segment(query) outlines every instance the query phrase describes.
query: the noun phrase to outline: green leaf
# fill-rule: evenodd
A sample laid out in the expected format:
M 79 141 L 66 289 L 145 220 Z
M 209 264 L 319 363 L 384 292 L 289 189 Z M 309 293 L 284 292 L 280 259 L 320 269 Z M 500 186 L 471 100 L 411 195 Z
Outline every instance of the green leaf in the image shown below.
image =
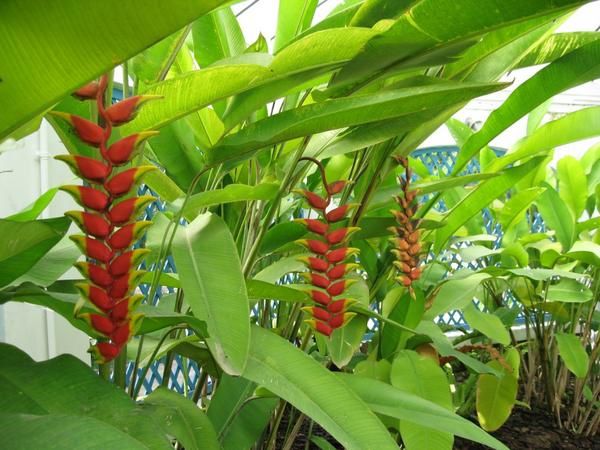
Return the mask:
M 395 388 L 386 383 L 372 379 L 347 374 L 337 373 L 338 378 L 355 391 L 375 412 L 426 427 L 435 427 L 436 430 L 454 434 L 483 444 L 498 450 L 509 450 L 502 443 L 486 433 L 474 424 L 443 407 L 415 395 Z
M 428 86 L 387 91 L 328 101 L 296 108 L 259 121 L 251 124 L 237 133 L 227 136 L 209 153 L 208 158 L 212 164 L 243 160 L 249 158 L 257 151 L 270 145 L 300 137 L 325 131 L 398 117 L 408 117 L 412 114 L 420 113 L 429 108 L 438 109 L 463 102 L 467 100 L 500 89 L 500 84 L 460 84 L 456 85 Z
M 291 288 L 284 285 L 278 285 L 256 279 L 246 281 L 249 298 L 254 300 L 263 299 L 273 299 L 296 303 L 305 303 L 309 301 L 307 294 L 297 289 Z
M 181 395 L 160 386 L 144 399 L 142 405 L 144 409 L 156 422 L 161 423 L 170 435 L 175 436 L 180 443 L 188 450 L 221 450 L 215 431 L 210 421 L 199 407 L 190 400 Z
M 505 232 L 513 226 L 517 224 L 525 217 L 525 213 L 531 205 L 545 190 L 545 188 L 539 187 L 534 187 L 517 192 L 508 199 L 496 213 L 497 219 Z
M 575 239 L 575 221 L 571 212 L 565 203 L 560 197 L 558 193 L 549 185 L 544 183 L 541 185 L 547 189 L 540 195 L 536 201 L 537 207 L 546 225 L 550 230 L 554 230 L 556 238 L 561 244 L 564 252 L 569 250 Z
M 14 285 L 19 285 L 26 282 L 33 283 L 42 287 L 47 287 L 59 279 L 62 275 L 66 273 L 81 256 L 81 253 L 77 246 L 66 236 L 53 247 L 26 272 L 13 282 Z
M 566 33 L 557 33 L 549 36 L 528 52 L 519 62 L 515 68 L 519 68 L 542 64 L 546 64 L 552 62 L 561 57 L 587 44 L 600 39 L 600 33 L 596 32 L 568 32 Z
M 192 27 L 192 33 L 194 44 L 194 56 L 200 68 L 204 68 L 220 60 L 241 54 L 246 50 L 246 43 L 242 31 L 238 22 L 230 7 L 225 7 L 212 12 L 202 17 L 195 22 Z
M 463 308 L 469 304 L 473 299 L 478 291 L 481 282 L 490 277 L 485 274 L 474 274 L 467 277 L 459 279 L 450 279 L 442 284 L 435 298 L 431 307 L 425 312 L 425 318 L 434 318 L 441 314 L 454 310 Z
M 580 218 L 585 208 L 587 197 L 587 182 L 585 173 L 582 166 L 578 160 L 571 156 L 567 156 L 558 161 L 557 167 L 557 174 L 559 182 L 558 191 L 560 196 L 570 209 L 576 219 Z
M 262 183 L 257 185 L 252 186 L 241 184 L 231 184 L 222 189 L 216 189 L 199 193 L 191 196 L 186 205 L 183 213 L 185 218 L 189 221 L 193 220 L 200 212 L 201 210 L 215 205 L 241 201 L 260 200 L 270 200 L 276 196 L 280 185 L 276 183 Z
M 61 218 L 22 222 L 0 219 L 0 256 L 0 287 L 6 286 L 28 271 L 55 245 L 60 241 L 67 231 L 70 225 L 69 218 Z
M 58 192 L 58 188 L 52 188 L 47 191 L 43 194 L 33 203 L 18 213 L 12 215 L 5 218 L 5 219 L 19 222 L 32 221 L 36 219 L 43 212 L 53 199 L 57 192 Z
M 447 176 L 438 180 L 427 180 L 411 183 L 411 190 L 418 190 L 419 195 L 425 195 L 437 192 L 442 192 L 449 189 L 460 186 L 466 186 L 470 184 L 496 177 L 500 175 L 499 173 L 477 173 L 461 176 Z
M 356 26 L 372 27 L 381 20 L 395 18 L 406 11 L 411 6 L 418 1 L 414 0 L 399 0 L 392 2 L 385 0 L 366 0 L 352 18 L 351 25 Z
M 546 301 L 569 303 L 584 303 L 593 299 L 593 292 L 587 287 L 575 280 L 571 279 L 564 279 L 555 284 L 549 285 L 546 295 Z
M 250 352 L 247 366 L 242 376 L 263 386 L 290 403 L 318 423 L 346 448 L 353 449 L 375 448 L 379 450 L 390 449 L 398 449 L 396 444 L 380 421 L 346 384 L 342 383 L 335 375 L 309 356 L 282 338 L 262 328 L 252 327 Z
M 186 294 L 186 298 L 193 312 L 198 318 L 206 321 L 210 336 L 206 341 L 213 355 L 225 372 L 235 375 L 242 373 L 246 362 L 250 337 L 249 318 L 249 304 L 240 260 L 234 240 L 224 221 L 216 215 L 207 213 L 199 216 L 187 226 L 179 228 L 172 247 L 172 251 L 182 286 Z
M 600 245 L 594 243 L 589 241 L 576 241 L 573 245 L 568 253 L 565 254 L 565 256 L 576 259 L 592 266 L 600 267 Z
M 163 99 L 148 103 L 144 107 L 133 121 L 120 127 L 123 135 L 141 131 L 159 128 L 175 120 L 232 95 L 248 89 L 251 85 L 271 76 L 270 70 L 262 66 L 245 64 L 246 65 L 227 65 L 211 67 L 198 71 L 192 71 L 156 84 L 149 88 L 144 94 L 149 95 L 162 95 Z
M 487 313 L 480 310 L 472 303 L 463 308 L 462 310 L 464 317 L 468 324 L 473 328 L 479 331 L 491 339 L 505 346 L 509 345 L 511 341 L 509 332 L 499 317 L 491 313 Z
M 265 80 L 257 86 L 251 88 L 232 99 L 225 114 L 224 120 L 226 131 L 231 129 L 265 104 L 292 92 L 298 91 L 303 85 L 332 70 L 337 68 L 355 56 L 366 41 L 377 33 L 370 29 L 352 27 L 348 28 L 325 30 L 306 36 L 281 50 L 274 58 L 269 67 L 274 77 Z
M 516 402 L 518 386 L 518 381 L 516 376 L 508 372 L 496 361 L 490 361 L 488 365 L 504 372 L 503 376 L 500 378 L 487 374 L 480 375 L 477 382 L 476 401 L 477 416 L 482 428 L 488 431 L 494 431 L 501 427 L 508 418 Z
M 0 357 L 4 363 L 0 366 L 0 409 L 3 414 L 0 420 L 0 445 L 4 448 L 47 448 L 49 442 L 59 443 L 60 448 L 95 448 L 118 449 L 126 448 L 139 449 L 171 449 L 162 423 L 154 421 L 121 390 L 103 380 L 81 361 L 71 355 L 62 355 L 47 361 L 36 363 L 20 350 L 7 344 L 0 344 Z M 70 419 L 79 426 L 70 429 Z M 100 445 L 91 444 L 97 435 Z M 63 434 L 69 428 L 69 435 Z M 56 430 L 60 430 L 60 435 L 56 435 Z M 13 420 L 8 424 L 9 417 Z
M 257 442 L 268 423 L 272 413 L 279 400 L 275 398 L 253 398 L 256 388 L 256 384 L 243 378 L 224 375 L 219 380 L 218 387 L 210 402 L 207 414 L 217 431 L 224 450 L 236 450 L 250 448 Z
M 586 2 L 582 0 L 563 0 L 559 2 L 552 0 L 533 0 L 524 4 L 513 0 L 505 1 L 500 5 L 497 0 L 465 0 L 459 4 L 452 0 L 424 0 L 417 3 L 400 17 L 389 30 L 370 40 L 363 51 L 341 70 L 330 85 L 336 87 L 353 84 L 378 75 L 391 68 L 439 65 L 449 61 L 482 35 L 501 27 L 564 10 Z
M 445 218 L 445 225 L 436 231 L 434 251 L 439 252 L 450 237 L 465 223 L 470 219 L 478 214 L 493 201 L 505 193 L 510 189 L 521 179 L 533 171 L 540 163 L 541 159 L 536 158 L 524 164 L 508 169 L 500 175 L 492 179 L 485 181 L 476 187 L 449 212 Z
M 297 35 L 308 28 L 311 23 L 317 7 L 317 0 L 279 0 L 277 27 L 275 35 L 274 50 L 275 53 L 281 49 Z
M 388 318 L 411 329 L 416 327 L 420 322 L 424 314 L 425 300 L 422 291 L 415 289 L 416 298 L 413 299 L 409 292 L 406 289 L 398 287 L 388 292 L 383 302 L 385 309 L 393 300 L 397 299 L 396 303 L 388 316 Z M 385 323 L 381 332 L 380 345 L 381 358 L 392 358 L 397 351 L 404 348 L 407 340 L 413 334 L 387 323 Z
M 523 269 L 510 269 L 506 271 L 518 276 L 525 277 L 529 278 L 536 281 L 543 281 L 548 280 L 554 277 L 559 277 L 576 280 L 585 276 L 578 273 L 570 272 L 562 270 L 542 269 L 534 269 L 527 268 Z
M 143 0 L 133 0 L 125 4 L 116 0 L 98 2 L 91 0 L 66 0 L 52 8 L 31 8 L 27 0 L 2 1 L 0 12 L 3 20 L 0 26 L 0 41 L 13 43 L 15 45 L 3 45 L 0 51 L 0 102 L 3 106 L 3 113 L 0 119 L 0 139 L 35 117 L 86 82 L 114 67 L 154 43 L 181 28 L 196 18 L 223 4 L 225 0 L 177 0 L 167 3 L 160 2 L 149 4 Z
M 564 333 L 556 333 L 556 339 L 560 356 L 567 367 L 576 377 L 581 378 L 585 377 L 588 371 L 589 361 L 589 357 L 585 350 L 581 341 L 576 335 Z
M 452 399 L 448 382 L 445 373 L 432 359 L 424 357 L 413 351 L 403 350 L 394 359 L 390 376 L 392 386 L 400 390 L 430 401 L 452 412 Z M 400 431 L 403 442 L 407 448 L 416 449 L 428 449 L 433 447 L 437 449 L 453 449 L 453 437 L 451 433 L 434 430 L 429 427 L 408 422 L 400 421 Z
M 577 85 L 593 80 L 600 75 L 600 41 L 587 45 L 566 55 L 543 69 L 515 89 L 504 103 L 490 115 L 483 127 L 466 142 L 458 156 L 454 172 L 460 171 L 471 158 L 484 146 L 519 119 L 555 95 Z

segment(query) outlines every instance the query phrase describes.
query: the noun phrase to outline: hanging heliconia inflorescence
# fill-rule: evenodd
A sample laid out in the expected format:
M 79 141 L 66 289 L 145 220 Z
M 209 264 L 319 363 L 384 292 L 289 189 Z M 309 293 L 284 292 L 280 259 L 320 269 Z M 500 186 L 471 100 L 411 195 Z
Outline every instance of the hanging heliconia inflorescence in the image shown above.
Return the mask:
M 414 298 L 413 283 L 421 277 L 422 267 L 420 267 L 422 252 L 421 235 L 419 227 L 422 222 L 415 215 L 419 206 L 417 200 L 418 191 L 411 188 L 412 171 L 409 166 L 408 157 L 397 157 L 396 160 L 400 166 L 404 168 L 404 176 L 399 176 L 398 180 L 402 192 L 400 196 L 394 197 L 401 209 L 391 211 L 399 225 L 390 228 L 394 236 L 392 240 L 395 247 L 392 251 L 397 259 L 394 263 L 399 273 L 396 279 L 400 284 L 408 289 Z
M 144 272 L 136 270 L 148 251 L 144 249 L 132 249 L 133 245 L 143 234 L 151 222 L 137 220 L 143 208 L 156 199 L 151 196 L 135 197 L 137 185 L 143 175 L 156 168 L 149 166 L 132 167 L 117 173 L 116 168 L 129 163 L 135 152 L 145 140 L 158 132 L 143 132 L 124 137 L 109 145 L 113 127 L 129 122 L 142 104 L 157 96 L 134 96 L 107 107 L 104 99 L 108 81 L 107 76 L 103 76 L 99 82 L 93 82 L 76 91 L 73 95 L 82 100 L 96 100 L 101 126 L 76 115 L 58 112 L 51 113 L 67 121 L 76 136 L 84 143 L 98 149 L 98 158 L 81 156 L 61 155 L 55 158 L 68 163 L 76 175 L 85 181 L 86 186 L 72 185 L 60 187 L 67 192 L 83 207 L 85 211 L 70 211 L 66 213 L 85 234 L 70 236 L 87 258 L 87 262 L 80 262 L 75 265 L 87 281 L 76 285 L 84 298 L 75 309 L 78 317 L 87 321 L 91 327 L 103 337 L 90 350 L 98 362 L 104 363 L 114 359 L 134 334 L 142 316 L 134 311 L 144 296 L 133 293 Z M 78 313 L 86 301 L 97 312 L 87 313 Z
M 355 280 L 346 276 L 356 270 L 360 265 L 348 261 L 350 257 L 358 253 L 358 249 L 348 247 L 349 236 L 360 228 L 354 227 L 345 227 L 339 224 L 346 219 L 347 213 L 357 204 L 343 204 L 332 208 L 332 196 L 341 192 L 346 185 L 346 181 L 336 181 L 328 185 L 323 167 L 320 162 L 312 158 L 305 157 L 301 159 L 312 161 L 319 167 L 326 194 L 325 198 L 307 190 L 296 190 L 321 217 L 296 220 L 304 224 L 313 237 L 296 241 L 309 250 L 311 255 L 300 259 L 310 271 L 300 273 L 312 286 L 308 293 L 317 305 L 301 308 L 313 317 L 305 322 L 316 331 L 327 336 L 331 335 L 334 330 L 345 325 L 355 314 L 347 312 L 348 307 L 355 301 L 345 296 L 346 290 Z

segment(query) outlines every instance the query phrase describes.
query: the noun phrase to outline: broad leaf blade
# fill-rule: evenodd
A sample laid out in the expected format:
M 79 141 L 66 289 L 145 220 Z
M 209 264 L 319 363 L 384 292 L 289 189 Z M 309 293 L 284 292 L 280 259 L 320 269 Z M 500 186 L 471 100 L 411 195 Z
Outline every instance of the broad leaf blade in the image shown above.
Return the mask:
M 242 373 L 247 357 L 250 338 L 249 311 L 249 303 L 239 257 L 235 243 L 225 222 L 216 215 L 207 213 L 199 216 L 188 226 L 180 228 L 173 244 L 172 250 L 182 286 L 186 294 L 186 299 L 192 310 L 198 318 L 206 321 L 210 336 L 207 343 L 214 357 L 227 373 L 235 375 Z

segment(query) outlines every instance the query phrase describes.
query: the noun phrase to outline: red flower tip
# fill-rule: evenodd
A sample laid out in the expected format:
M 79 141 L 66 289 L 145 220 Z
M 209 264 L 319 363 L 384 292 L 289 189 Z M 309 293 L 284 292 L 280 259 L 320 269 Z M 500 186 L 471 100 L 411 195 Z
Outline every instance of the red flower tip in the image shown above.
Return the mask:
M 113 277 L 104 269 L 97 265 L 91 263 L 85 262 L 79 262 L 74 265 L 84 277 L 89 279 L 95 284 L 101 287 L 105 288 L 111 285 L 113 281 Z
M 148 195 L 138 197 L 134 197 L 124 200 L 113 206 L 112 206 L 107 215 L 108 218 L 113 225 L 122 225 L 133 220 L 140 215 L 140 211 L 148 205 L 156 200 L 155 197 Z
M 324 210 L 329 204 L 329 200 L 321 197 L 313 192 L 306 190 L 301 190 L 297 189 L 292 191 L 304 196 L 311 207 L 320 210 Z
M 320 254 L 322 255 L 327 253 L 329 249 L 329 244 L 322 241 L 310 239 L 303 239 L 295 241 L 295 242 L 305 247 L 314 253 Z
M 333 264 L 336 264 L 346 259 L 350 256 L 355 255 L 359 253 L 359 249 L 350 247 L 343 247 L 331 251 L 326 254 L 326 257 L 329 262 Z
M 68 164 L 76 175 L 92 182 L 102 183 L 109 175 L 111 171 L 110 167 L 95 159 L 81 156 L 65 155 L 59 155 L 54 157 L 56 159 L 64 162 Z
M 347 273 L 361 266 L 354 263 L 348 263 L 344 264 L 340 264 L 333 267 L 327 272 L 328 279 L 334 280 L 338 279 L 342 277 Z
M 115 104 L 106 109 L 106 117 L 113 125 L 117 126 L 131 121 L 137 113 L 141 105 L 150 100 L 159 99 L 164 97 L 157 95 L 142 95 L 140 96 L 135 96 L 127 98 Z
M 104 129 L 98 125 L 88 120 L 73 114 L 57 111 L 50 111 L 49 114 L 60 118 L 68 122 L 81 141 L 92 146 L 97 147 L 100 145 L 104 138 Z
M 128 136 L 116 142 L 109 147 L 107 154 L 108 160 L 114 165 L 121 165 L 130 161 L 136 149 L 147 139 L 160 133 L 156 131 L 145 131 L 147 132 L 142 132 Z
M 351 204 L 346 204 L 338 207 L 326 213 L 326 220 L 331 223 L 337 222 L 343 220 L 348 212 L 359 205 L 356 203 L 349 203 Z
M 112 226 L 100 215 L 86 212 L 76 211 L 68 211 L 64 214 L 72 219 L 79 227 L 83 231 L 88 234 L 98 238 L 105 238 L 110 234 Z
M 322 272 L 326 272 L 329 267 L 329 263 L 325 260 L 320 258 L 314 257 L 309 257 L 305 256 L 303 257 L 299 257 L 298 260 L 304 263 L 311 270 Z
M 139 239 L 145 231 L 152 223 L 151 221 L 139 221 L 141 222 L 136 222 L 126 225 L 115 232 L 108 238 L 107 242 L 113 250 L 122 250 L 129 247 Z
M 328 278 L 321 275 L 309 272 L 303 272 L 299 274 L 299 275 L 306 279 L 310 283 L 314 286 L 322 288 L 326 288 L 331 284 Z
M 102 364 L 103 364 L 112 360 L 119 354 L 121 347 L 109 342 L 100 342 L 93 346 L 87 351 L 92 354 L 95 360 Z
M 104 290 L 96 286 L 90 285 L 86 283 L 77 283 L 75 285 L 83 297 L 88 299 L 91 303 L 104 312 L 109 311 L 114 305 L 113 301 Z
M 361 229 L 357 227 L 347 227 L 345 228 L 340 228 L 327 234 L 326 238 L 331 245 L 336 245 L 349 238 L 349 236 Z
M 344 280 L 338 281 L 332 284 L 327 288 L 327 292 L 333 297 L 340 295 L 351 285 L 355 283 L 357 281 L 354 279 L 346 279 Z
M 109 197 L 102 191 L 89 187 L 73 185 L 66 185 L 59 188 L 59 189 L 70 194 L 74 198 L 77 203 L 86 208 L 101 212 L 105 210 L 109 202 Z
M 316 219 L 297 219 L 294 221 L 304 224 L 307 228 L 310 231 L 317 234 L 324 235 L 328 231 L 329 225 L 326 223 Z
M 146 174 L 152 171 L 157 170 L 155 166 L 146 165 L 126 170 L 114 176 L 104 184 L 106 189 L 113 197 L 118 197 L 130 192 L 134 185 Z
M 339 180 L 341 181 L 336 181 L 331 183 L 327 186 L 327 190 L 330 195 L 334 195 L 342 191 L 346 185 L 350 183 L 346 180 Z
M 95 80 L 89 83 L 76 90 L 72 95 L 78 99 L 83 101 L 86 100 L 91 100 L 95 99 L 99 91 L 99 85 Z
M 110 264 L 108 270 L 113 277 L 117 277 L 125 274 L 134 268 L 140 265 L 143 259 L 151 251 L 148 249 L 136 249 L 131 251 L 124 253 L 115 258 Z
M 104 263 L 108 263 L 112 257 L 112 251 L 101 241 L 88 237 L 80 235 L 73 235 L 69 237 L 80 249 L 86 256 Z
M 309 294 L 314 301 L 322 305 L 328 305 L 332 300 L 331 298 L 326 292 L 314 289 L 309 291 Z
M 318 320 L 312 319 L 308 320 L 305 320 L 305 324 L 306 323 L 319 333 L 324 335 L 328 337 L 332 334 L 333 330 L 331 326 L 324 322 Z

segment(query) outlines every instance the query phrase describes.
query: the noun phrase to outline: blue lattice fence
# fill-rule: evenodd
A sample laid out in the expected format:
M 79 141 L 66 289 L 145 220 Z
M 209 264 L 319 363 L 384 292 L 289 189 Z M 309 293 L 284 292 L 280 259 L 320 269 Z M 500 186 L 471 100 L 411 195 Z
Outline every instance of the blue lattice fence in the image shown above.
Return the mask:
M 416 150 L 411 156 L 421 161 L 427 168 L 430 174 L 447 175 L 451 173 L 455 163 L 458 150 L 457 146 L 441 146 Z M 168 387 L 178 392 L 191 395 L 201 375 L 201 370 L 196 362 L 178 355 L 173 362 L 169 376 Z M 164 357 L 153 364 L 144 380 L 141 395 L 154 389 L 163 383 L 163 375 L 165 364 Z M 490 210 L 483 210 L 482 214 L 483 224 L 488 234 L 497 236 L 496 244 L 499 244 L 502 233 L 500 226 L 494 222 Z M 437 322 L 465 327 L 466 323 L 460 311 L 453 311 L 439 317 Z M 448 261 L 453 270 L 468 267 L 476 270 L 484 267 L 484 263 L 473 262 L 465 263 L 454 252 Z M 145 220 L 150 220 L 160 211 L 164 210 L 164 204 L 158 201 L 146 208 Z M 160 286 L 150 303 L 158 304 L 162 296 L 173 293 L 173 289 Z M 472 160 L 460 175 L 478 173 L 480 169 L 478 160 Z M 175 267 L 172 258 L 168 258 L 163 269 L 165 273 L 176 273 Z M 531 221 L 532 231 L 542 231 L 543 227 L 540 217 L 536 217 Z M 142 285 L 141 290 L 145 295 L 149 295 L 149 285 Z M 442 212 L 446 210 L 446 205 L 442 202 L 435 207 Z M 133 366 L 131 362 L 127 368 L 127 379 L 130 378 Z M 141 194 L 148 193 L 147 188 L 141 187 Z M 499 156 L 504 151 L 500 149 L 494 149 Z M 142 369 L 138 369 L 138 378 L 142 373 Z M 211 384 L 209 378 L 208 389 L 209 393 Z M 370 324 L 376 327 L 376 321 Z

